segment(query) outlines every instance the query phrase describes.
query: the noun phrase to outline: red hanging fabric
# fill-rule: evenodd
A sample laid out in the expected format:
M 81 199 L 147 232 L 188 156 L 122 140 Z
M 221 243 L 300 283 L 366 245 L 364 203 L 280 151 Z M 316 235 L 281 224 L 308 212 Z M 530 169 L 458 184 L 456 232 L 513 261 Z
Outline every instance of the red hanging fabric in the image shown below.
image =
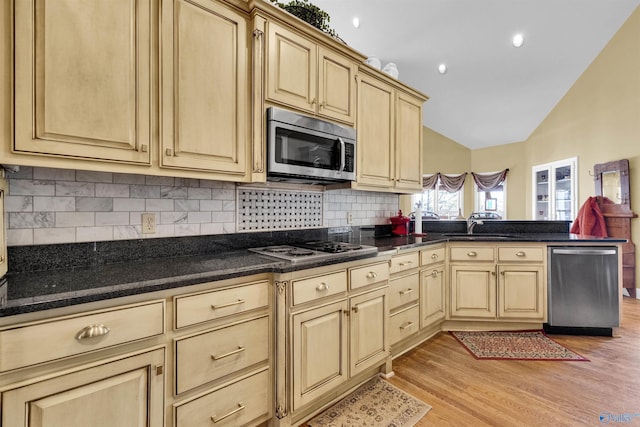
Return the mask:
M 597 197 L 589 197 L 584 203 L 580 209 L 576 218 L 571 228 L 570 232 L 576 234 L 588 235 L 602 237 L 608 237 L 605 220 L 597 202 Z

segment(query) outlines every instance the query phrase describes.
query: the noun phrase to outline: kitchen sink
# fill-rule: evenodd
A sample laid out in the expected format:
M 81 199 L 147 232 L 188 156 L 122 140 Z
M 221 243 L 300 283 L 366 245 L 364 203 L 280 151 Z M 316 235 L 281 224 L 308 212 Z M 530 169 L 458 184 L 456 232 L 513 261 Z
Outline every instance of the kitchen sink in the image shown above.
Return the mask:
M 475 234 L 463 233 L 443 233 L 443 236 L 451 238 L 451 240 L 466 240 L 464 241 L 473 240 L 516 240 L 522 238 L 518 235 L 514 234 L 492 233 L 479 233 Z

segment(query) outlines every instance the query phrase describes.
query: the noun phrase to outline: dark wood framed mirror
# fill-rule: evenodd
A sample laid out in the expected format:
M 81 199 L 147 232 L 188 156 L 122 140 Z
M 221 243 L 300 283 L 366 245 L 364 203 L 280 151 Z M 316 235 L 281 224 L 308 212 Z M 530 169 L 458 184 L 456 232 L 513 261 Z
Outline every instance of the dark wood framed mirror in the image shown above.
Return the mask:
M 618 237 L 627 239 L 627 243 L 622 245 L 623 280 L 623 287 L 627 289 L 631 297 L 636 298 L 635 269 L 635 247 L 631 235 L 631 219 L 638 216 L 631 210 L 630 193 L 629 166 L 628 158 L 620 160 L 594 165 L 594 171 L 595 191 L 600 209 L 605 219 L 607 232 L 610 237 Z
M 629 170 L 629 161 L 626 159 L 594 165 L 594 175 L 596 196 L 604 197 L 608 199 L 616 205 L 625 205 L 630 211 L 630 193 Z

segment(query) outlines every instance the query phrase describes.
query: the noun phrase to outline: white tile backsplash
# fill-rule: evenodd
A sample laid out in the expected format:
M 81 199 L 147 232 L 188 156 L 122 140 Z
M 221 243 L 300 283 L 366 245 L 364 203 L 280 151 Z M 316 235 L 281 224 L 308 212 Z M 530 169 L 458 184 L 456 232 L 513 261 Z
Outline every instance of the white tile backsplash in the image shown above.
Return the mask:
M 254 186 L 237 186 L 233 183 L 193 179 L 25 167 L 16 172 L 8 175 L 9 188 L 5 203 L 5 215 L 7 226 L 7 240 L 9 246 L 166 237 L 231 233 L 258 230 L 276 230 L 347 226 L 347 212 L 352 212 L 353 226 L 386 224 L 391 213 L 397 212 L 399 203 L 398 194 L 349 190 L 305 191 Z M 155 234 L 141 234 L 141 216 L 143 212 L 155 213 L 157 222 Z

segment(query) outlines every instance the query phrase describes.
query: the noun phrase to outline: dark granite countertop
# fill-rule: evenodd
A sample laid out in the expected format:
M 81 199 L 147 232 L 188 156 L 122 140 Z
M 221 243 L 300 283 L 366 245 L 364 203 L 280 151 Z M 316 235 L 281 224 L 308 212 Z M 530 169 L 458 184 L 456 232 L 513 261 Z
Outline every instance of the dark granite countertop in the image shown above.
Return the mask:
M 11 271 L 5 276 L 8 283 L 8 299 L 5 307 L 0 308 L 1 317 L 163 290 L 268 272 L 282 273 L 376 256 L 375 254 L 360 255 L 356 253 L 345 257 L 293 264 L 250 252 L 245 248 L 276 244 L 295 244 L 296 240 L 308 241 L 311 235 L 309 231 L 300 237 L 290 233 L 276 237 L 274 233 L 253 236 L 253 240 L 238 243 L 234 235 L 213 237 L 181 238 L 168 239 L 151 243 L 147 241 L 105 242 L 82 245 L 46 245 L 36 248 L 22 248 L 14 250 L 15 263 L 23 269 Z M 379 254 L 456 240 L 469 241 L 465 235 L 453 236 L 437 232 L 427 232 L 425 236 L 375 236 L 373 232 L 361 231 L 348 236 L 361 244 L 376 246 Z M 530 242 L 569 244 L 578 243 L 615 244 L 626 240 L 574 235 L 567 233 L 518 233 L 513 239 L 478 233 L 475 241 Z M 170 256 L 171 248 L 182 255 Z M 148 253 L 141 257 L 141 247 Z

